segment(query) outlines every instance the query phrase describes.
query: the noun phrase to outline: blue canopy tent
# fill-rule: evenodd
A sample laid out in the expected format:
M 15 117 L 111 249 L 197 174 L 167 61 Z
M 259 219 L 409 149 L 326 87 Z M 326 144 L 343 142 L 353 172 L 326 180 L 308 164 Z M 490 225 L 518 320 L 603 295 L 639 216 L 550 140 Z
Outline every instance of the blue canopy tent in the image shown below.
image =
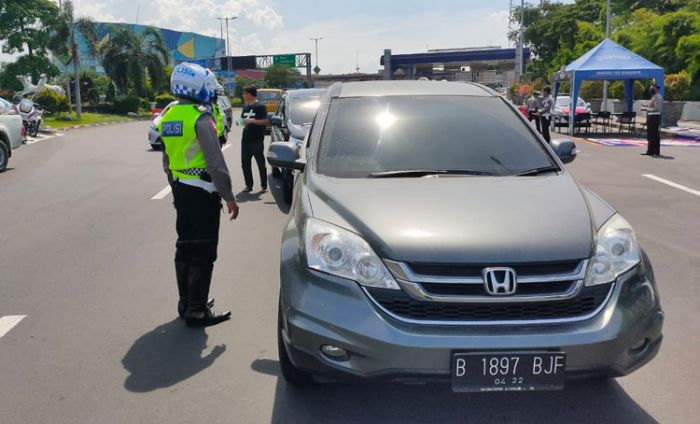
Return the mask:
M 560 85 L 563 80 L 571 80 L 570 98 L 572 103 L 569 107 L 569 133 L 573 136 L 574 130 L 576 109 L 575 105 L 577 101 L 582 81 L 587 80 L 624 80 L 626 111 L 631 112 L 633 108 L 634 96 L 634 80 L 654 79 L 660 87 L 660 93 L 664 95 L 664 69 L 606 38 L 598 45 L 570 64 L 561 72 L 555 73 L 554 98 L 558 95 Z

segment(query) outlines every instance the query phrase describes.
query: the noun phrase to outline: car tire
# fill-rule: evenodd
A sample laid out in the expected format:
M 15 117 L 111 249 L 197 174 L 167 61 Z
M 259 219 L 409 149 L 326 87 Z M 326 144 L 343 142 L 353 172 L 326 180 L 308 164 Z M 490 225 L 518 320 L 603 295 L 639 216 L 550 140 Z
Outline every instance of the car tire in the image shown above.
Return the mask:
M 282 184 L 283 196 L 285 203 L 290 204 L 292 203 L 293 194 L 294 176 L 292 171 L 285 171 L 282 176 Z
M 5 171 L 8 163 L 9 157 L 9 150 L 6 144 L 0 139 L 0 172 L 1 172 Z
M 273 167 L 272 170 L 272 176 L 275 178 L 280 178 L 282 175 L 281 169 L 277 167 Z
M 283 321 L 282 306 L 280 297 L 278 312 L 278 350 L 279 362 L 282 375 L 286 382 L 292 385 L 299 386 L 308 385 L 314 382 L 311 374 L 296 367 L 291 361 L 287 352 L 282 335 Z

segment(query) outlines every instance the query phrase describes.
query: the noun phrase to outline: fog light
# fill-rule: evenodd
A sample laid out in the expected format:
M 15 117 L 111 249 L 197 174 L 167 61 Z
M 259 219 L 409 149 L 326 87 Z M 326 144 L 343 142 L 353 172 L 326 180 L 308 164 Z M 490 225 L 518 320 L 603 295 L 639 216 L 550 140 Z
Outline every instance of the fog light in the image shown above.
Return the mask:
M 647 347 L 649 343 L 649 338 L 645 338 L 640 341 L 634 346 L 629 349 L 629 352 L 633 354 L 637 354 L 645 350 L 646 350 Z
M 338 361 L 344 361 L 349 359 L 349 355 L 347 351 L 337 346 L 331 345 L 322 345 L 321 350 L 324 355 L 330 359 Z

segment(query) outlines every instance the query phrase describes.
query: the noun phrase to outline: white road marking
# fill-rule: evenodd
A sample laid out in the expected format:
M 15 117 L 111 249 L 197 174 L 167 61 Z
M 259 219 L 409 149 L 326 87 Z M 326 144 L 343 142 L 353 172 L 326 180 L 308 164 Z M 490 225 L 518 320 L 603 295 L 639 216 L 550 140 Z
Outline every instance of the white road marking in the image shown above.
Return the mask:
M 170 185 L 168 185 L 158 193 L 150 199 L 153 200 L 160 200 L 164 198 L 169 194 L 171 193 L 171 189 Z
M 6 316 L 0 317 L 0 338 L 7 334 L 10 330 L 22 321 L 27 315 L 10 315 Z
M 170 194 L 172 190 L 170 186 L 168 185 L 163 189 L 151 198 L 151 200 L 161 200 Z M 230 147 L 231 147 L 231 144 L 228 144 L 224 146 L 223 145 L 222 152 L 226 150 Z
M 696 190 L 680 184 L 674 182 L 651 174 L 642 174 L 642 176 L 659 182 L 670 186 L 689 193 L 700 197 L 700 191 Z
M 43 141 L 58 137 L 63 136 L 63 133 L 53 133 L 48 135 L 44 134 L 38 134 L 37 137 L 33 137 L 27 136 L 26 143 L 28 145 L 34 144 Z

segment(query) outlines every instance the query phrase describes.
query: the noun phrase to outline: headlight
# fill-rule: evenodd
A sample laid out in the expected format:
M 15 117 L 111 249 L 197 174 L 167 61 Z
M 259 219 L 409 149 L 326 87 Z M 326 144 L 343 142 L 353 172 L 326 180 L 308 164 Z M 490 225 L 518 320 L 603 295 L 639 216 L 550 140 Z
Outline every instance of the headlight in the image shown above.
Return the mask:
M 353 280 L 364 286 L 389 289 L 399 289 L 398 285 L 383 263 L 373 251 L 366 241 L 356 234 L 331 224 L 310 217 L 306 224 L 305 239 L 307 262 L 309 268 L 347 279 Z
M 639 264 L 641 256 L 639 247 L 633 230 L 628 222 L 618 214 L 616 214 L 605 223 L 598 233 L 596 252 L 591 262 L 586 279 L 586 286 L 609 283 L 613 281 L 619 276 L 633 267 Z

